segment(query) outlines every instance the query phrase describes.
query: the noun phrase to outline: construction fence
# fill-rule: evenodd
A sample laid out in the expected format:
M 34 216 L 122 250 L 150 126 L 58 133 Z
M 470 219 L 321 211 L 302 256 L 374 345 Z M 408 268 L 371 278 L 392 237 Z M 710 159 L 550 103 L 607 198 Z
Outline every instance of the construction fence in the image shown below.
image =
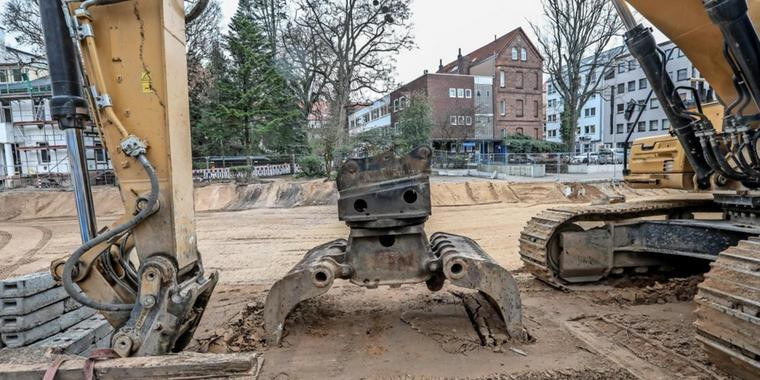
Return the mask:
M 623 159 L 621 155 L 590 153 L 579 154 L 565 153 L 493 153 L 487 154 L 475 152 L 469 153 L 461 153 L 442 151 L 435 151 L 432 166 L 436 173 L 441 175 L 462 176 L 474 176 L 520 180 L 525 179 L 538 179 L 562 181 L 597 180 L 607 180 L 622 179 Z

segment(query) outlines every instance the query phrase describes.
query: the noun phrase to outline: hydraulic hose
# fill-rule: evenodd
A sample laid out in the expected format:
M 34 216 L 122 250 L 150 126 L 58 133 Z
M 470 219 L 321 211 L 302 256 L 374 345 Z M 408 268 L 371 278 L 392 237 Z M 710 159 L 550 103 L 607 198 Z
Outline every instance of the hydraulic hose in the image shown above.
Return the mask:
M 150 162 L 144 154 L 137 155 L 138 162 L 142 165 L 150 180 L 150 193 L 147 199 L 147 204 L 130 220 L 120 225 L 97 236 L 80 247 L 69 257 L 64 266 L 62 277 L 63 286 L 71 298 L 86 306 L 103 311 L 114 312 L 131 310 L 135 304 L 107 304 L 94 301 L 79 291 L 73 280 L 73 271 L 82 256 L 94 247 L 113 238 L 131 230 L 155 212 L 158 203 L 159 189 L 159 181 L 155 170 Z

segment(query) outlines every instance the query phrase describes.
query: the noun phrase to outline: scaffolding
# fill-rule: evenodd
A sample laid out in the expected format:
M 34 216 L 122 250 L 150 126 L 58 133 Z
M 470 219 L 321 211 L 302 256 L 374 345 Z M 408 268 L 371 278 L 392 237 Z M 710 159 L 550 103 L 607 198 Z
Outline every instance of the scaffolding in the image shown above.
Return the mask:
M 69 165 L 65 132 L 59 129 L 56 122 L 51 120 L 49 108 L 51 93 L 49 79 L 43 78 L 31 81 L 12 83 L 0 83 L 0 123 L 5 130 L 6 140 L 0 147 L 0 160 L 3 164 L 0 173 L 0 189 L 30 186 L 39 187 L 69 187 Z M 93 125 L 89 123 L 83 132 L 84 138 L 87 170 L 92 184 L 113 184 L 114 177 L 107 151 L 103 146 L 99 135 Z

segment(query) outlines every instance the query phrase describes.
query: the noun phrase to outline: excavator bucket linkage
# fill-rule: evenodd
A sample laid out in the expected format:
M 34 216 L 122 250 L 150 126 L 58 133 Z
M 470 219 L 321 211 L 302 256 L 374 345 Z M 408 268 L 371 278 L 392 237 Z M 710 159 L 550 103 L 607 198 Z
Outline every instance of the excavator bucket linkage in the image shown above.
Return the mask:
M 506 325 L 507 333 L 514 340 L 527 341 L 529 336 L 522 323 L 522 313 L 519 289 L 510 272 L 500 266 L 471 239 L 447 233 L 434 233 L 429 242 L 423 226 L 431 213 L 429 176 L 432 150 L 422 145 L 403 157 L 396 157 L 392 151 L 364 159 L 350 159 L 341 166 L 337 180 L 339 194 L 338 211 L 340 220 L 345 221 L 351 230 L 348 240 L 340 239 L 314 248 L 283 278 L 275 283 L 268 294 L 264 311 L 266 333 L 270 344 L 279 344 L 283 336 L 285 320 L 298 303 L 325 293 L 329 290 L 337 277 L 367 288 L 376 288 L 381 285 L 396 286 L 425 282 L 431 291 L 441 290 L 447 279 L 454 285 L 479 291 L 497 308 Z

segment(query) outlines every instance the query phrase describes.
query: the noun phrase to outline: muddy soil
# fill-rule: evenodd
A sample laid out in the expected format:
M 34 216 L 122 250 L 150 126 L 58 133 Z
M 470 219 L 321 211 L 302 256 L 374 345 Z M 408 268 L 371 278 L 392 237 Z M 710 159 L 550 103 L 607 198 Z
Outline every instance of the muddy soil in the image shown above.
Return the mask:
M 533 339 L 526 343 L 512 341 L 491 328 L 486 334 L 477 332 L 464 304 L 473 293 L 449 285 L 433 294 L 422 284 L 369 290 L 338 281 L 327 294 L 299 305 L 286 321 L 285 336 L 280 346 L 266 345 L 261 310 L 269 287 L 316 245 L 347 235 L 348 229 L 338 221 L 335 207 L 331 204 L 268 208 L 267 202 L 293 198 L 265 192 L 246 198 L 235 188 L 206 188 L 205 203 L 197 215 L 198 239 L 206 269 L 220 271 L 220 282 L 189 350 L 204 352 L 261 351 L 265 360 L 260 379 L 427 379 L 450 378 L 475 379 L 578 379 L 721 378 L 726 376 L 711 366 L 694 339 L 694 304 L 691 300 L 701 277 L 613 282 L 573 289 L 565 294 L 547 286 L 521 270 L 517 237 L 529 218 L 554 204 L 593 202 L 622 192 L 630 198 L 664 195 L 608 186 L 541 184 L 508 185 L 481 181 L 467 184 L 440 183 L 433 196 L 437 201 L 426 232 L 444 231 L 470 236 L 502 265 L 513 271 L 521 291 L 525 324 Z M 50 261 L 76 249 L 79 241 L 75 218 L 53 211 L 52 205 L 36 198 L 14 208 L 22 211 L 0 223 L 0 278 L 46 269 Z M 329 199 L 333 193 L 317 184 L 311 193 L 298 186 L 300 194 L 317 194 L 307 199 Z M 112 222 L 118 214 L 113 206 L 99 218 L 100 226 Z M 14 202 L 23 202 L 22 195 L 15 195 Z M 294 187 L 285 183 L 276 186 L 285 189 Z

